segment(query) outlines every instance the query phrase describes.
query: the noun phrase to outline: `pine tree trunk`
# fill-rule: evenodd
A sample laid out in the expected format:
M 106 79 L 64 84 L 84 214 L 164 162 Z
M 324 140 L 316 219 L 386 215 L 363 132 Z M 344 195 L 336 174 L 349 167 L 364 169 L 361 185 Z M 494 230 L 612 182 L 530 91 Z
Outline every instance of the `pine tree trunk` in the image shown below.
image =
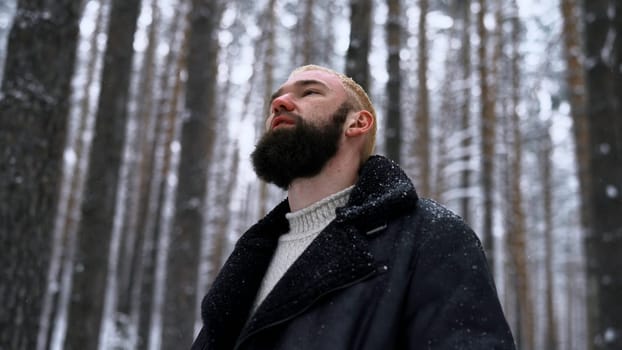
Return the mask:
M 154 307 L 155 266 L 157 251 L 156 247 L 160 234 L 159 224 L 161 217 L 164 213 L 164 196 L 172 155 L 171 147 L 176 133 L 177 100 L 179 99 L 181 82 L 180 75 L 184 64 L 185 40 L 179 40 L 184 37 L 182 29 L 187 21 L 185 12 L 187 0 L 180 0 L 177 4 L 171 25 L 167 30 L 167 41 L 170 48 L 164 60 L 164 65 L 160 74 L 158 88 L 160 94 L 154 111 L 156 128 L 149 162 L 151 166 L 148 192 L 141 199 L 141 206 L 145 208 L 140 214 L 138 221 L 137 232 L 139 236 L 139 260 L 136 264 L 135 279 L 131 294 L 131 317 L 138 327 L 137 349 L 148 349 L 151 327 L 151 317 Z
M 315 56 L 316 51 L 314 47 L 314 38 L 317 37 L 313 34 L 318 34 L 314 29 L 314 0 L 305 0 L 305 11 L 303 19 L 303 29 L 302 36 L 303 34 L 302 57 L 301 65 L 312 64 L 317 64 L 315 60 L 316 54 Z
M 92 131 L 94 119 L 93 111 L 92 94 L 84 93 L 81 98 L 73 114 L 77 124 L 73 133 L 68 134 L 65 148 L 72 148 L 76 161 L 72 164 L 66 164 L 63 174 L 63 183 L 61 187 L 61 194 L 54 226 L 54 239 L 52 255 L 49 266 L 47 291 L 43 303 L 43 311 L 37 345 L 38 350 L 48 349 L 52 346 L 51 341 L 54 333 L 58 331 L 59 323 L 54 320 L 67 310 L 61 310 L 61 301 L 69 291 L 62 282 L 64 274 L 69 273 L 63 270 L 65 265 L 73 258 L 71 252 L 76 249 L 69 242 L 74 242 L 77 229 L 77 223 L 80 212 L 79 208 L 81 201 L 90 142 L 86 140 L 87 133 Z M 89 39 L 90 52 L 86 60 L 86 78 L 82 87 L 83 91 L 89 91 L 95 82 L 102 51 L 97 48 L 97 39 L 101 34 L 105 24 L 106 8 L 103 3 L 99 3 L 95 23 L 95 28 Z
M 123 238 L 119 265 L 121 269 L 119 273 L 118 292 L 118 311 L 122 314 L 129 316 L 131 312 L 132 292 L 135 288 L 135 283 L 140 281 L 137 277 L 139 273 L 140 251 L 144 237 L 143 232 L 138 230 L 140 219 L 145 215 L 147 204 L 145 200 L 149 193 L 153 160 L 154 139 L 157 127 L 157 120 L 154 110 L 154 85 L 156 65 L 155 51 L 158 44 L 157 35 L 159 30 L 160 20 L 159 8 L 156 0 L 152 0 L 150 5 L 152 19 L 148 31 L 148 44 L 143 57 L 141 70 L 138 76 L 138 86 L 134 88 L 135 102 L 136 108 L 133 116 L 136 125 L 131 142 L 131 152 L 132 156 L 127 192 L 127 199 L 125 224 L 123 230 Z
M 444 66 L 446 67 L 443 78 L 443 84 L 440 89 L 441 95 L 441 103 L 440 112 L 436 121 L 439 132 L 434 139 L 435 146 L 435 157 L 436 161 L 435 166 L 433 191 L 431 197 L 440 202 L 446 202 L 445 193 L 458 184 L 451 181 L 452 177 L 447 171 L 447 167 L 456 160 L 452 156 L 449 150 L 451 146 L 449 142 L 459 128 L 458 116 L 460 107 L 458 99 L 460 92 L 456 89 L 452 88 L 455 83 L 455 77 L 462 73 L 462 67 L 456 62 L 460 62 L 459 52 L 462 48 L 457 48 L 447 45 L 447 50 L 444 56 Z M 452 18 L 456 19 L 457 25 L 450 27 L 447 39 L 448 44 L 461 37 L 463 30 L 461 27 L 460 15 L 462 2 L 454 2 L 450 8 Z
M 545 339 L 546 349 L 551 350 L 557 350 L 559 347 L 556 316 L 554 300 L 555 291 L 554 270 L 554 251 L 553 247 L 554 243 L 553 231 L 554 227 L 553 222 L 554 215 L 553 204 L 553 171 L 552 154 L 553 148 L 552 141 L 548 131 L 551 125 L 546 125 L 545 131 L 542 137 L 540 153 L 540 165 L 542 182 L 543 216 L 544 221 L 545 265 L 545 282 L 546 324 Z
M 185 90 L 185 114 L 182 125 L 181 136 L 181 150 L 174 221 L 170 242 L 167 265 L 165 299 L 163 321 L 162 348 L 171 349 L 191 345 L 194 337 L 194 318 L 197 308 L 197 283 L 201 237 L 204 219 L 207 177 L 213 149 L 217 114 L 215 109 L 218 57 L 218 42 L 215 38 L 220 16 L 217 1 L 193 0 L 190 16 L 190 26 L 187 63 L 188 77 Z
M 276 47 L 275 37 L 276 25 L 275 10 L 276 0 L 270 0 L 266 8 L 267 18 L 267 29 L 264 33 L 266 46 L 263 58 L 264 92 L 263 98 L 265 102 L 263 110 L 266 115 L 270 112 L 270 104 L 269 106 L 270 96 L 275 89 L 274 78 L 274 66 Z M 268 211 L 268 196 L 269 192 L 268 185 L 265 181 L 260 181 L 259 186 L 259 196 L 258 217 L 264 217 Z M 256 124 L 259 126 L 256 131 L 258 136 L 263 135 L 265 126 L 265 117 L 261 114 L 260 121 Z
M 35 349 L 43 298 L 46 290 L 47 276 L 52 240 L 52 231 L 58 200 L 70 98 L 70 86 L 74 68 L 79 29 L 80 8 L 81 0 L 62 0 L 51 2 L 20 0 L 8 41 L 3 80 L 0 90 L 0 147 L 3 159 L 0 166 L 0 245 L 4 248 L 0 258 L 0 297 L 3 301 L 3 310 L 0 314 L 0 348 L 13 349 Z
M 350 43 L 347 51 L 346 60 L 346 66 L 345 70 L 347 75 L 351 77 L 368 92 L 370 82 L 369 63 L 368 59 L 371 39 L 372 15 L 372 0 L 350 0 L 350 6 L 351 10 L 350 17 Z
M 511 84 L 510 125 L 512 142 L 509 149 L 513 156 L 510 165 L 510 189 L 511 225 L 507 229 L 510 245 L 510 256 L 515 267 L 516 277 L 516 285 L 520 318 L 520 347 L 527 350 L 535 350 L 535 335 L 534 310 L 529 269 L 527 255 L 527 234 L 525 226 L 526 217 L 523 207 L 523 191 L 521 187 L 522 169 L 522 138 L 520 126 L 520 117 L 518 113 L 518 108 L 520 101 L 520 55 L 519 51 L 520 39 L 520 21 L 517 14 L 517 6 L 513 3 L 515 12 L 512 18 L 512 34 L 511 41 L 512 45 L 511 62 Z
M 463 72 L 462 76 L 464 88 L 460 90 L 462 103 L 460 113 L 461 117 L 460 122 L 461 130 L 464 134 L 462 138 L 461 146 L 463 154 L 461 160 L 463 163 L 463 169 L 460 175 L 460 187 L 463 193 L 460 203 L 460 214 L 466 222 L 470 222 L 471 217 L 470 213 L 471 199 L 469 192 L 471 185 L 472 171 L 470 167 L 471 157 L 471 145 L 473 141 L 470 130 L 472 125 L 471 116 L 471 76 L 472 72 L 471 55 L 471 0 L 460 1 L 462 27 L 461 50 L 460 54 Z
M 401 79 L 400 60 L 401 38 L 401 28 L 400 19 L 401 13 L 400 4 L 400 0 L 387 0 L 388 12 L 388 17 L 386 23 L 386 35 L 388 55 L 387 60 L 388 81 L 386 86 L 387 98 L 386 108 L 387 108 L 386 116 L 385 139 L 385 152 L 388 158 L 400 163 L 401 144 L 402 140 L 401 131 L 402 126 L 401 115 Z M 417 143 L 421 143 L 425 140 L 417 140 Z M 426 127 L 423 125 L 416 127 Z M 424 147 L 428 147 L 427 143 Z
M 591 226 L 591 206 L 588 201 L 591 197 L 589 193 L 590 174 L 589 169 L 590 162 L 588 124 L 585 101 L 585 73 L 582 67 L 581 60 L 583 56 L 580 34 L 577 24 L 579 17 L 577 13 L 579 9 L 575 0 L 561 0 L 560 4 L 563 22 L 563 30 L 562 30 L 566 68 L 566 86 L 569 97 L 571 114 L 573 121 L 573 128 L 580 195 L 580 213 L 583 230 Z
M 431 160 L 430 154 L 431 140 L 430 133 L 429 92 L 427 81 L 428 79 L 428 44 L 426 20 L 429 6 L 429 0 L 419 0 L 420 13 L 419 18 L 418 38 L 417 91 L 417 106 L 415 118 L 415 126 L 416 134 L 414 142 L 418 173 L 417 186 L 418 191 L 424 196 L 429 196 L 432 190 L 430 185 L 431 173 Z
M 78 248 L 75 256 L 73 285 L 68 324 L 67 339 L 65 349 L 93 349 L 97 347 L 103 312 L 104 296 L 106 284 L 109 248 L 114 219 L 116 199 L 127 120 L 127 106 L 133 51 L 133 41 L 141 0 L 113 0 L 111 9 L 100 95 L 96 117 L 95 134 L 91 149 L 83 202 L 80 227 L 78 231 Z
M 488 32 L 485 26 L 484 21 L 487 7 L 486 0 L 479 0 L 479 11 L 477 17 L 477 23 L 478 33 L 480 41 L 478 49 L 478 69 L 480 85 L 481 117 L 481 178 L 483 205 L 483 217 L 482 232 L 484 249 L 485 249 L 491 271 L 494 276 L 494 242 L 493 229 L 494 207 L 494 166 L 496 135 L 496 118 L 494 108 L 494 102 L 490 97 L 489 77 L 487 48 L 488 38 Z
M 622 5 L 619 1 L 594 0 L 583 2 L 584 8 L 585 44 L 586 52 L 585 67 L 586 71 L 587 115 L 589 121 L 590 169 L 589 188 L 592 225 L 585 238 L 587 263 L 589 338 L 593 342 L 589 345 L 594 349 L 622 349 L 622 312 L 620 301 L 622 290 L 622 220 L 620 213 L 622 206 L 622 121 L 620 117 L 622 113 L 622 72 L 619 68 L 622 64 Z

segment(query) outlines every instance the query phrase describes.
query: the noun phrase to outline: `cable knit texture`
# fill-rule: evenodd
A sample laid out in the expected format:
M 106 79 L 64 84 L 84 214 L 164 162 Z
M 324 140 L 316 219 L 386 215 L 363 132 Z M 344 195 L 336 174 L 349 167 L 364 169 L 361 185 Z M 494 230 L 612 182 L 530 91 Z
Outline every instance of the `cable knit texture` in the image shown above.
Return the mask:
M 354 185 L 341 191 L 331 195 L 307 207 L 292 213 L 287 213 L 286 217 L 289 223 L 290 231 L 279 237 L 278 245 L 267 271 L 262 282 L 253 306 L 253 310 L 255 310 L 288 269 L 319 234 L 336 216 L 336 209 L 346 205 Z

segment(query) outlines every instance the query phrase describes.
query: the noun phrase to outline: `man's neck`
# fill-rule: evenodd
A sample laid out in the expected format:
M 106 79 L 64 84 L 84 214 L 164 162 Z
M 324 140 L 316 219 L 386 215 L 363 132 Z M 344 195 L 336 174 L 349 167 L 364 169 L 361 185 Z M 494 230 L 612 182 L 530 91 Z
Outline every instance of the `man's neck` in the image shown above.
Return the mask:
M 290 185 L 288 191 L 288 199 L 291 212 L 296 211 L 304 208 L 320 200 L 355 184 L 358 176 L 359 164 L 358 158 L 351 155 L 339 153 L 331 158 L 319 174 L 310 178 L 303 178 L 295 179 Z

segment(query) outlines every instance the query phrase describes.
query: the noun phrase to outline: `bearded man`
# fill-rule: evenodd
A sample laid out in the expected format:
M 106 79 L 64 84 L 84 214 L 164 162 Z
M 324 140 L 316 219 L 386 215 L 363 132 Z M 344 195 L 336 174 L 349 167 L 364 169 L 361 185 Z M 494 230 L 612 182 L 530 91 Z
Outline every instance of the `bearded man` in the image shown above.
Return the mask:
M 381 156 L 373 155 L 376 130 L 376 112 L 364 90 L 350 78 L 327 68 L 312 65 L 298 68 L 272 96 L 265 132 L 252 155 L 254 169 L 260 178 L 287 190 L 287 198 L 242 236 L 202 302 L 203 326 L 193 345 L 192 350 L 257 349 L 339 350 L 344 349 L 388 350 L 393 349 L 515 349 L 512 336 L 502 311 L 480 242 L 472 231 L 459 217 L 433 201 L 419 198 L 412 183 L 397 164 Z

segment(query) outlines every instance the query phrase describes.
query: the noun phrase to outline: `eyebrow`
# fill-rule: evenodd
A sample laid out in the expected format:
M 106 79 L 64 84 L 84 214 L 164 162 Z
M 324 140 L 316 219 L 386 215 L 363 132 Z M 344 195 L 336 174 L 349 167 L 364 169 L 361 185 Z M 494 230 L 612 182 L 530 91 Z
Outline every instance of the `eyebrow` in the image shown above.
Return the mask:
M 328 87 L 328 85 L 321 81 L 312 79 L 306 79 L 304 80 L 300 80 L 296 81 L 293 85 L 296 87 L 302 87 L 312 85 L 320 85 L 324 88 L 328 90 L 332 90 Z M 281 95 L 283 94 L 284 88 L 282 87 L 275 92 L 271 95 L 270 102 L 271 103 L 277 98 Z

